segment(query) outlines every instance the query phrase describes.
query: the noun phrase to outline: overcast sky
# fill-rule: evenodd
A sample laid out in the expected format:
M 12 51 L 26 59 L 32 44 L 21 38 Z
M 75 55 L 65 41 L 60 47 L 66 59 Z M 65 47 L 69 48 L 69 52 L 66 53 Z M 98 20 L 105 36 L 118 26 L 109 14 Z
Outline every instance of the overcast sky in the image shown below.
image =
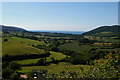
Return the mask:
M 6 2 L 2 3 L 2 24 L 7 25 L 17 26 L 28 30 L 48 30 L 65 31 L 87 31 L 103 25 L 113 25 L 118 24 L 118 3 L 116 2 Z

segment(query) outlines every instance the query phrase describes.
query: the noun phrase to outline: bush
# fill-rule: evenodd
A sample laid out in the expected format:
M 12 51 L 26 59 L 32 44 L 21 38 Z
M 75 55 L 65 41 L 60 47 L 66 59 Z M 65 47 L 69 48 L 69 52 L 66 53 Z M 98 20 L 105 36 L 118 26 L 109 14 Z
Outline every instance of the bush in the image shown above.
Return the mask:
M 6 42 L 9 40 L 7 39 L 2 40 L 5 42 Z
M 39 65 L 43 66 L 47 65 L 46 59 L 45 58 L 41 58 L 43 59 L 38 60 L 37 65 Z
M 21 68 L 21 66 L 16 62 L 12 62 L 9 64 L 9 68 L 10 68 L 15 71 L 18 70 L 22 69 Z

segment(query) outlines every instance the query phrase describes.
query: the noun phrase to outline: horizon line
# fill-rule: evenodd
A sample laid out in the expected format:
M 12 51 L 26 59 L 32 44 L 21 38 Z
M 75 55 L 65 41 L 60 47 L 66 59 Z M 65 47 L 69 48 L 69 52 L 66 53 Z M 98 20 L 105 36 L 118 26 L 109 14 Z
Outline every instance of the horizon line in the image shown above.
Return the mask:
M 44 30 L 40 29 L 42 30 L 38 29 L 39 30 L 26 29 L 21 26 L 13 25 L 0 24 L 0 26 L 6 26 L 11 27 L 15 27 L 24 29 L 28 31 L 72 31 L 70 30 Z M 92 28 L 88 30 L 83 30 L 85 31 L 81 30 L 71 30 L 74 31 L 78 31 L 85 32 L 90 31 L 94 29 L 104 26 L 117 26 L 115 25 L 120 26 L 119 24 L 114 24 L 112 25 L 101 25 L 96 27 L 96 28 Z
M 43 0 L 45 1 L 41 0 L 3 0 L 0 2 L 119 2 L 119 0 Z

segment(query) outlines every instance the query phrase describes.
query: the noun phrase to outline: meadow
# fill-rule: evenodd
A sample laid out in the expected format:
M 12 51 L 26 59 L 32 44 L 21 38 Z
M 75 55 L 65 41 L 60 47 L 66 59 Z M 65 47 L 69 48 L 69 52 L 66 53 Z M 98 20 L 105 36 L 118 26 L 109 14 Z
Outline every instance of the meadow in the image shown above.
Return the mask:
M 50 51 L 51 55 L 48 57 L 46 57 L 46 61 L 48 62 L 52 60 L 50 59 L 53 58 L 56 60 L 60 60 L 66 57 L 66 55 L 62 54 L 62 53 Z M 29 59 L 17 61 L 20 65 L 21 65 L 34 64 L 38 62 L 38 60 L 42 59 L 40 58 L 36 58 L 38 59 Z
M 69 50 L 77 52 L 83 53 L 90 50 L 90 49 L 95 48 L 95 47 L 88 44 L 84 45 L 80 45 L 80 43 L 76 41 L 70 43 L 66 43 L 64 44 L 59 46 L 59 49 L 63 50 L 61 49 Z
M 35 47 L 30 46 L 33 45 L 39 44 L 40 45 L 45 44 L 45 43 L 33 40 L 23 38 L 13 37 L 4 37 L 3 40 L 5 39 L 9 40 L 5 42 L 6 41 L 3 41 L 2 45 L 3 43 L 2 49 L 3 47 L 2 51 L 2 55 L 8 54 L 11 55 L 16 55 L 31 54 L 40 54 L 44 53 L 44 50 L 35 48 Z
M 48 70 L 48 73 L 54 74 L 58 74 L 63 71 L 73 71 L 77 72 L 75 71 L 80 72 L 80 70 L 81 72 L 80 67 L 84 69 L 88 69 L 87 70 L 91 67 L 88 65 L 74 65 L 66 62 L 62 62 L 58 64 L 53 64 L 46 66 L 26 66 L 21 68 L 23 69 L 19 71 L 22 72 L 29 74 L 29 72 L 31 72 L 35 70 Z

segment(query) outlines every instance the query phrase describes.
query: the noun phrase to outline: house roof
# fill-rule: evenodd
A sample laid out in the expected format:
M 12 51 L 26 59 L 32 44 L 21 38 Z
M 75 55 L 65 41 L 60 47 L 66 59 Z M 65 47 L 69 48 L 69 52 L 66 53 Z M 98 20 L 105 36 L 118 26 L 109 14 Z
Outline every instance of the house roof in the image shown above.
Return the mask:
M 21 78 L 26 78 L 24 79 L 28 78 L 27 75 L 20 75 Z

